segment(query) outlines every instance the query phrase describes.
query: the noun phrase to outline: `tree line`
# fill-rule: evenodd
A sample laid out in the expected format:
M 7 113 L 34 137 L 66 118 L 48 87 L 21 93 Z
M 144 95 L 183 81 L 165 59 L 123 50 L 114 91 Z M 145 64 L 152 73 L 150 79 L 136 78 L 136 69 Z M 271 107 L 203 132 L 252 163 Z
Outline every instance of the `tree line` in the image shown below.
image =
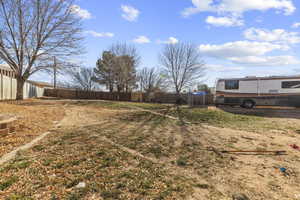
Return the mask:
M 159 56 L 160 67 L 147 67 L 139 68 L 140 58 L 135 47 L 124 43 L 118 43 L 111 46 L 108 50 L 104 51 L 96 63 L 96 67 L 87 69 L 83 68 L 80 73 L 71 75 L 72 77 L 81 76 L 82 78 L 89 77 L 89 79 L 84 79 L 88 82 L 94 82 L 107 87 L 105 88 L 111 92 L 126 92 L 139 91 L 144 92 L 148 97 L 151 93 L 158 92 L 163 92 L 172 90 L 179 95 L 183 90 L 196 85 L 201 79 L 205 73 L 204 63 L 195 45 L 187 43 L 170 44 L 165 46 Z M 92 90 L 95 88 L 89 87 L 90 88 L 85 87 L 88 83 L 82 83 L 80 88 L 86 90 Z M 80 79 L 76 78 L 74 83 L 80 83 Z

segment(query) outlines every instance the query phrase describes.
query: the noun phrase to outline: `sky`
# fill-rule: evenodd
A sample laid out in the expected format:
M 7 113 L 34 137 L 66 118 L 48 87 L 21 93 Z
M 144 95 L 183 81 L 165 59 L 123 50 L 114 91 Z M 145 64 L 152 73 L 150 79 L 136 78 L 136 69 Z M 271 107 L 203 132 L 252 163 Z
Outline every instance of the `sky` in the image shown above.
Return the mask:
M 83 58 L 86 67 L 93 67 L 103 51 L 116 42 L 125 42 L 136 46 L 142 59 L 140 67 L 160 67 L 158 56 L 165 44 L 174 44 L 180 42 L 190 42 L 196 45 L 206 65 L 206 77 L 202 80 L 210 86 L 214 85 L 217 78 L 226 78 L 252 76 L 291 75 L 300 74 L 300 0 L 290 0 L 161 0 L 77 0 L 74 9 L 75 14 L 82 19 L 85 39 L 84 43 L 86 52 Z

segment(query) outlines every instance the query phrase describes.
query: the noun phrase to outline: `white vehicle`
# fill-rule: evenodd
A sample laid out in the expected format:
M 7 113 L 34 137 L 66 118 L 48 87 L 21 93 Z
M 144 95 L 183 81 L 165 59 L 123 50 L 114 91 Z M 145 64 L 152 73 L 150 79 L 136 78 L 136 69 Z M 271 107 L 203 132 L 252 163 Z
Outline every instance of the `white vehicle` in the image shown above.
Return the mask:
M 224 104 L 231 105 L 239 105 L 246 108 L 252 108 L 257 105 L 286 106 L 300 107 L 300 76 L 273 76 L 269 77 L 247 77 L 243 78 L 223 79 L 218 79 L 216 86 L 216 94 L 215 101 L 216 105 Z

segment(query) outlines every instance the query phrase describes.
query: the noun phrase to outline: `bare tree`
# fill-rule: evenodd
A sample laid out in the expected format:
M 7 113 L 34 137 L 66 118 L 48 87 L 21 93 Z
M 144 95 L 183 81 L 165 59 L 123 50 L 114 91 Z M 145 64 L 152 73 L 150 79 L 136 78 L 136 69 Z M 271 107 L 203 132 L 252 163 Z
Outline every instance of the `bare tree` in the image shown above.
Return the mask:
M 61 60 L 67 60 L 68 57 L 82 52 L 80 42 L 82 38 L 80 34 L 82 29 L 80 21 L 75 14 L 72 0 L 0 0 L 0 58 L 9 65 L 11 69 L 15 72 L 17 80 L 17 99 L 23 99 L 23 86 L 25 81 L 33 74 L 42 70 L 50 70 L 53 66 L 53 58 L 54 56 Z
M 70 81 L 68 83 L 68 81 L 63 85 L 68 85 L 69 87 L 83 90 L 90 91 L 96 89 L 98 85 L 93 79 L 94 79 L 95 75 L 93 68 L 79 67 L 81 68 L 74 68 L 68 69 L 66 75 L 68 75 L 70 77 Z
M 139 56 L 135 47 L 127 44 L 125 43 L 118 43 L 111 46 L 109 51 L 114 55 L 116 56 L 116 62 L 115 62 L 117 70 L 115 72 L 115 79 L 118 93 L 119 92 L 128 92 L 135 88 L 136 88 L 136 69 L 138 66 L 140 62 L 140 56 Z
M 124 56 L 120 56 L 116 57 L 117 63 L 116 79 L 116 83 L 118 92 L 128 92 L 132 91 L 132 89 L 136 88 L 136 84 L 137 78 L 136 73 L 135 62 L 133 57 L 126 55 L 122 55 Z
M 165 86 L 163 78 L 161 73 L 158 69 L 154 68 L 150 68 L 144 67 L 146 68 L 143 68 L 139 71 L 138 76 L 139 84 L 142 91 L 146 93 L 146 99 L 152 92 L 164 90 Z
M 140 57 L 135 46 L 129 45 L 126 43 L 115 43 L 117 44 L 113 44 L 109 49 L 110 52 L 116 56 L 127 56 L 132 57 L 134 64 L 133 62 L 134 67 L 137 67 L 140 63 Z
M 163 68 L 164 76 L 168 81 L 174 88 L 177 95 L 179 96 L 183 89 L 187 88 L 193 85 L 202 78 L 205 74 L 205 65 L 201 58 L 197 47 L 191 44 L 185 43 L 178 43 L 176 44 L 170 44 L 166 45 L 160 56 L 160 62 Z

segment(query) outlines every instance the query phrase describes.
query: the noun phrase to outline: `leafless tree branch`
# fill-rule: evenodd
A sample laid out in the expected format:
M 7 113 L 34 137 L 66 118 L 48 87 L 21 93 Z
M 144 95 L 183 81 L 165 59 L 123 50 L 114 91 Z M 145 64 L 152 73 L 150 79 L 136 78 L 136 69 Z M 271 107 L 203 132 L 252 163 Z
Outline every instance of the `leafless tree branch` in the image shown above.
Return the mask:
M 162 73 L 156 68 L 151 68 L 145 67 L 141 69 L 138 74 L 139 86 L 142 91 L 145 92 L 147 97 L 148 97 L 150 93 L 164 90 L 166 86 L 164 81 Z
M 25 80 L 38 71 L 51 69 L 54 56 L 61 60 L 65 60 L 70 57 L 82 53 L 80 42 L 82 41 L 81 32 L 81 23 L 72 10 L 73 0 L 0 0 L 0 59 L 7 63 L 16 74 L 18 82 L 17 99 L 23 99 L 23 94 L 22 89 Z
M 74 88 L 89 91 L 96 90 L 94 89 L 98 88 L 98 83 L 94 82 L 93 77 L 95 77 L 94 71 L 93 68 L 80 67 L 78 68 L 71 68 L 67 70 L 66 71 L 65 75 L 67 75 L 70 79 L 70 81 L 65 81 L 65 86 L 67 82 L 68 84 L 66 85 L 68 85 L 72 88 Z
M 160 56 L 160 62 L 163 68 L 163 72 L 164 76 L 168 81 L 174 88 L 176 93 L 179 95 L 182 91 L 184 89 L 192 86 L 200 80 L 205 74 L 205 65 L 197 49 L 194 45 L 186 43 L 179 43 L 177 44 L 170 44 L 166 45 Z

